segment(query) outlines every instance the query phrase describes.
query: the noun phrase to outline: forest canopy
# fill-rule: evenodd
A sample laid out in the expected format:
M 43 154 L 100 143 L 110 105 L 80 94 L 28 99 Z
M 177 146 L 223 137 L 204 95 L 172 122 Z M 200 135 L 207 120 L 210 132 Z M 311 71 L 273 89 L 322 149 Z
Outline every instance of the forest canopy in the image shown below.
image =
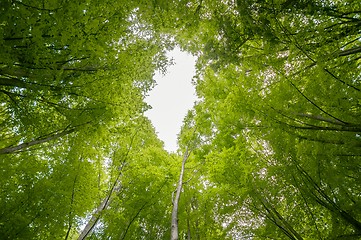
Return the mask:
M 301 239 L 361 239 L 361 97 L 361 6 L 358 0 L 323 1 L 257 0 L 239 0 L 121 1 L 2 0 L 0 6 L 0 205 L 0 236 L 4 239 Z M 177 153 L 168 153 L 157 136 L 151 122 L 143 114 L 149 107 L 143 100 L 155 84 L 153 77 L 156 71 L 165 72 L 172 61 L 165 54 L 177 45 L 197 57 L 197 72 L 193 79 L 199 99 L 185 117 L 178 139 L 179 149 Z

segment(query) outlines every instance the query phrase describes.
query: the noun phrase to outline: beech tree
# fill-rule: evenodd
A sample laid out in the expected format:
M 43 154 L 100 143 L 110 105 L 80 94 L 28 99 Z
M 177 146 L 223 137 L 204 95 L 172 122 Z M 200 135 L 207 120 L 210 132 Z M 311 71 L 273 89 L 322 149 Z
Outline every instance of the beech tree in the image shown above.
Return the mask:
M 196 84 L 198 96 L 202 99 L 195 107 L 197 125 L 203 143 L 196 156 L 200 159 L 208 159 L 219 163 L 224 160 L 218 169 L 227 168 L 226 178 L 217 173 L 213 176 L 224 184 L 233 186 L 234 191 L 229 194 L 236 206 L 229 213 L 234 230 L 229 232 L 253 239 L 276 238 L 287 238 L 294 239 L 313 238 L 317 239 L 358 238 L 360 213 L 356 210 L 359 203 L 357 178 L 359 150 L 359 122 L 357 118 L 359 93 L 359 71 L 355 70 L 359 64 L 358 39 L 360 34 L 356 26 L 360 21 L 356 2 L 330 2 L 321 3 L 305 1 L 292 5 L 288 1 L 264 2 L 231 1 L 221 2 L 203 2 L 199 16 L 205 20 L 195 35 L 199 47 L 195 51 L 199 56 Z M 194 44 L 184 41 L 184 47 L 194 51 Z M 207 167 L 214 169 L 214 162 Z
M 0 153 L 1 188 L 0 233 L 3 239 L 292 239 L 359 239 L 361 235 L 360 158 L 361 125 L 360 120 L 360 1 L 291 1 L 285 0 L 263 1 L 232 0 L 218 1 L 106 1 L 93 0 L 84 2 L 3 0 L 0 7 Z M 151 123 L 143 114 L 149 108 L 143 99 L 155 83 L 153 77 L 155 71 L 165 72 L 171 61 L 166 58 L 166 52 L 176 45 L 198 57 L 197 72 L 194 81 L 199 99 L 185 118 L 179 137 L 179 152 L 166 153 Z
M 149 15 L 156 14 L 151 8 L 146 19 L 137 10 L 144 7 L 139 3 L 118 2 L 114 4 L 109 2 L 67 3 L 60 1 L 37 3 L 22 1 L 4 1 L 0 6 L 1 57 L 0 61 L 1 135 L 0 145 L 1 169 L 4 174 L 1 180 L 2 191 L 1 196 L 2 205 L 0 231 L 4 239 L 35 239 L 60 238 L 71 239 L 78 235 L 79 228 L 85 220 L 106 196 L 111 193 L 110 186 L 116 182 L 114 176 L 121 174 L 120 163 L 131 146 L 131 136 L 137 135 L 135 129 L 154 137 L 153 128 L 143 122 L 142 114 L 148 107 L 143 101 L 144 95 L 153 85 L 153 74 L 156 69 L 163 71 L 168 62 L 164 55 L 166 50 L 172 46 L 171 42 L 152 25 Z M 140 140 L 133 148 L 142 149 L 142 144 Z
M 174 193 L 174 197 L 172 197 L 172 205 L 173 203 L 171 222 L 171 240 L 177 240 L 179 239 L 178 222 L 178 215 L 179 203 L 182 190 L 183 186 L 183 178 L 185 169 L 185 165 L 187 160 L 189 157 L 190 153 L 188 149 L 188 147 L 184 153 L 183 152 L 183 157 L 182 164 L 177 185 L 177 187 Z

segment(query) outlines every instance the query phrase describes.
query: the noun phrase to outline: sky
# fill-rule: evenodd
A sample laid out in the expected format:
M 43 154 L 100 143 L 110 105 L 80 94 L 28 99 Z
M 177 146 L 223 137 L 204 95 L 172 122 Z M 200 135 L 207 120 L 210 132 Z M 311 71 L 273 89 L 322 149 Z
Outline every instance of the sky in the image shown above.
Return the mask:
M 178 48 L 168 53 L 168 57 L 173 58 L 175 64 L 169 67 L 165 76 L 161 74 L 156 74 L 155 78 L 157 85 L 144 100 L 153 107 L 145 113 L 145 114 L 152 122 L 160 139 L 164 142 L 165 149 L 170 152 L 175 152 L 177 149 L 177 135 L 180 131 L 184 117 L 185 117 L 188 110 L 192 108 L 196 99 L 195 89 L 191 82 L 192 78 L 195 74 L 195 64 L 196 58 L 189 54 L 181 51 Z

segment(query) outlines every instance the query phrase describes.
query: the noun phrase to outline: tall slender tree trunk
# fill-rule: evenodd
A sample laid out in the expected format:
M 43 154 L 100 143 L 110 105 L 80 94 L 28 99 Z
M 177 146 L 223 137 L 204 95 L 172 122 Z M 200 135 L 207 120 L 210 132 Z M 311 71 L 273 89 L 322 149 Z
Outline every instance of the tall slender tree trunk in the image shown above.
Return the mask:
M 187 148 L 184 154 L 182 163 L 181 170 L 177 187 L 175 196 L 173 200 L 173 207 L 171 221 L 171 240 L 178 240 L 178 215 L 179 201 L 182 188 L 183 184 L 183 178 L 185 166 L 185 164 L 189 156 L 188 148 Z
M 111 194 L 109 194 L 100 204 L 96 210 L 93 214 L 91 218 L 88 222 L 84 229 L 82 231 L 78 238 L 78 240 L 82 240 L 86 238 L 92 231 L 94 227 L 98 221 L 103 210 L 107 208 L 109 205 L 111 201 L 110 196 L 111 198 Z
M 112 185 L 111 189 L 110 189 L 108 194 L 96 209 L 91 218 L 86 225 L 78 237 L 77 240 L 84 240 L 93 230 L 95 226 L 98 222 L 100 218 L 103 211 L 108 208 L 112 201 L 114 192 L 115 193 L 119 193 L 121 191 L 122 187 L 121 177 L 123 173 L 123 169 L 125 166 L 127 161 L 126 161 L 130 152 L 132 148 L 135 137 L 136 136 L 138 131 L 136 131 L 134 135 L 133 135 L 131 139 L 131 143 L 127 150 L 127 152 L 124 157 L 121 165 L 118 169 L 119 172 L 115 180 Z
M 86 238 L 93 230 L 93 229 L 99 220 L 103 211 L 109 206 L 112 200 L 113 195 L 114 191 L 116 193 L 120 191 L 122 187 L 120 179 L 120 177 L 122 174 L 122 170 L 124 166 L 125 162 L 125 160 L 119 170 L 120 172 L 114 182 L 113 185 L 108 194 L 99 205 L 95 211 L 92 215 L 91 219 L 89 220 L 87 224 L 82 231 L 77 239 L 78 240 L 82 240 Z

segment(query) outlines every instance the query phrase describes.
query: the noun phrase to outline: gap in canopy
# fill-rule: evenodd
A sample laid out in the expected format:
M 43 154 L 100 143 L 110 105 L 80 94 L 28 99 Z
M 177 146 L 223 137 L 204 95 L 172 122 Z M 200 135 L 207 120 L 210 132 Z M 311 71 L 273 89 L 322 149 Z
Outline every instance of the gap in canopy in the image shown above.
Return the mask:
M 195 74 L 195 68 L 196 58 L 188 53 L 183 51 L 181 51 L 177 46 L 175 49 L 167 53 L 167 57 L 174 59 L 174 65 L 168 67 L 166 75 L 159 73 L 155 74 L 156 86 L 149 93 L 145 100 L 152 108 L 144 113 L 151 121 L 156 130 L 158 136 L 164 143 L 165 150 L 169 152 L 177 152 L 177 135 L 180 131 L 184 118 L 189 110 L 193 107 L 194 103 L 197 99 L 195 91 L 195 87 L 192 83 L 192 79 Z

